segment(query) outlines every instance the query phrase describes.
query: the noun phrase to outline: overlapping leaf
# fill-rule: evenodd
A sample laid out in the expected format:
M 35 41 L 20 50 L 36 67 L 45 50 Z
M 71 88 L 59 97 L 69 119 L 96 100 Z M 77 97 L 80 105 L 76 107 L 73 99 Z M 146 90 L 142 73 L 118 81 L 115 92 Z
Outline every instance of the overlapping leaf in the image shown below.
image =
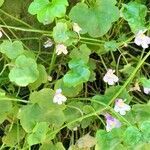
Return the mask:
M 47 81 L 47 77 L 48 79 L 47 75 L 46 70 L 44 66 L 40 64 L 41 65 L 36 66 L 38 67 L 39 75 L 38 79 L 33 83 L 30 84 L 30 89 L 35 89 L 39 87 L 42 83 L 46 83 Z
M 8 58 L 13 59 L 17 58 L 17 56 L 21 55 L 24 51 L 24 49 L 21 42 L 19 41 L 13 41 L 15 42 L 7 41 L 7 40 L 3 42 L 0 46 L 0 52 L 6 55 Z
M 30 5 L 28 10 L 30 14 L 34 15 L 37 14 L 37 17 L 38 21 L 44 24 L 49 24 L 53 22 L 56 17 L 58 17 L 59 18 L 64 16 L 66 11 L 66 6 L 68 6 L 68 4 L 67 0 L 52 0 L 51 2 L 48 0 L 34 0 Z
M 68 73 L 64 76 L 63 80 L 65 85 L 69 86 L 67 87 L 72 87 L 72 86 L 74 87 L 88 81 L 90 76 L 90 72 L 89 67 L 85 64 L 83 60 L 79 59 L 74 59 L 70 61 L 69 64 L 69 68 L 72 70 L 68 71 Z
M 79 3 L 71 9 L 70 15 L 69 15 L 73 22 L 78 23 L 79 25 L 82 29 L 81 33 L 83 33 L 83 34 L 88 32 L 90 36 L 94 37 L 98 37 L 102 36 L 108 32 L 108 31 L 111 27 L 113 22 L 117 21 L 119 17 L 119 9 L 115 6 L 116 2 L 116 0 L 96 0 L 95 4 L 89 8 L 88 5 L 87 5 L 83 3 Z
M 32 83 L 36 81 L 39 75 L 39 72 L 37 68 L 37 65 L 34 59 L 26 57 L 25 55 L 21 55 L 18 57 L 17 58 L 15 62 L 15 66 L 11 69 L 9 74 L 9 78 L 11 82 L 15 82 L 17 85 L 22 86 L 26 86 L 30 83 Z
M 123 18 L 127 21 L 130 26 L 131 30 L 135 33 L 136 33 L 140 30 L 142 30 L 146 28 L 145 26 L 146 22 L 145 18 L 147 14 L 147 10 L 146 6 L 136 2 L 129 2 L 128 4 L 124 4 L 122 10 L 122 14 Z
M 65 23 L 60 22 L 58 23 L 57 23 L 55 27 L 53 29 L 53 37 L 55 42 L 58 43 L 62 43 L 66 42 L 69 38 L 67 34 L 67 29 L 68 31 L 67 26 L 67 24 Z
M 37 123 L 36 125 L 33 129 L 30 135 L 28 135 L 27 140 L 27 141 L 30 146 L 44 142 L 44 141 L 46 138 L 46 134 L 48 131 L 48 123 L 44 122 L 39 122 L 41 123 Z
M 91 53 L 90 49 L 84 44 L 80 46 L 79 49 L 72 49 L 74 50 L 70 53 L 70 57 L 73 59 L 69 61 L 69 67 L 70 69 L 64 77 L 63 80 L 65 86 L 71 87 L 75 87 L 82 84 L 83 83 L 88 81 L 90 77 L 91 74 L 90 69 L 88 65 L 89 60 L 89 56 Z
M 0 7 L 3 5 L 4 1 L 5 0 L 0 0 Z
M 32 103 L 38 104 L 38 107 L 39 105 L 42 111 L 42 114 L 41 115 L 43 116 L 42 121 L 46 122 L 50 122 L 48 123 L 55 126 L 53 127 L 58 127 L 62 125 L 63 124 L 65 120 L 65 116 L 64 115 L 63 110 L 65 107 L 66 106 L 62 105 L 61 106 L 57 104 L 53 103 L 53 99 L 54 95 L 55 92 L 53 90 L 46 88 L 44 89 L 43 89 L 37 92 L 33 92 L 30 96 L 30 99 Z

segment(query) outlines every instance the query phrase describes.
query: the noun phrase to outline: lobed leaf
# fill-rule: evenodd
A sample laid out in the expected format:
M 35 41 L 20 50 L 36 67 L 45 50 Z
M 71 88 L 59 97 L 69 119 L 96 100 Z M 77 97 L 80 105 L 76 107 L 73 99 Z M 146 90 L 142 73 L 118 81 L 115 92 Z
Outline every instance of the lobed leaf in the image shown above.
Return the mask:
M 94 37 L 98 37 L 102 36 L 108 32 L 108 31 L 111 27 L 113 22 L 117 21 L 119 18 L 119 9 L 115 6 L 116 2 L 116 0 L 96 0 L 94 6 L 89 7 L 85 4 L 83 3 L 79 3 L 75 6 L 74 6 L 70 12 L 69 16 L 72 21 L 79 24 L 79 25 L 82 29 L 81 34 L 89 33 L 90 36 Z
M 44 25 L 52 23 L 57 16 L 59 18 L 64 16 L 66 11 L 66 6 L 68 6 L 68 4 L 67 0 L 52 0 L 51 2 L 48 0 L 34 0 L 30 5 L 28 9 L 28 12 L 33 15 L 37 15 L 37 17 L 38 21 L 44 24 Z

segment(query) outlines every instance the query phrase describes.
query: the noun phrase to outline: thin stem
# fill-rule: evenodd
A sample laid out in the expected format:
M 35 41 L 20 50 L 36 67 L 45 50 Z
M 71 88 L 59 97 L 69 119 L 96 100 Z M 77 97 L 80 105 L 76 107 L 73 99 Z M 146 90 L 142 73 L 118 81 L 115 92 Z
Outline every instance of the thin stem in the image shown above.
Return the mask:
M 122 92 L 132 80 L 136 74 L 137 72 L 143 64 L 145 61 L 150 55 L 150 50 L 145 57 L 139 62 L 137 66 L 134 70 L 130 76 L 124 84 L 120 89 L 113 97 L 110 101 L 109 104 L 110 105 Z
M 0 12 L 12 19 L 18 21 L 16 22 L 20 22 L 20 23 L 25 25 L 26 26 L 30 28 L 34 28 L 25 22 L 7 13 L 1 9 L 0 8 Z
M 50 31 L 41 30 L 33 29 L 24 28 L 16 27 L 12 26 L 0 25 L 1 28 L 8 28 L 21 31 L 26 32 L 31 32 L 40 33 L 44 34 L 45 33 L 50 35 L 51 34 Z

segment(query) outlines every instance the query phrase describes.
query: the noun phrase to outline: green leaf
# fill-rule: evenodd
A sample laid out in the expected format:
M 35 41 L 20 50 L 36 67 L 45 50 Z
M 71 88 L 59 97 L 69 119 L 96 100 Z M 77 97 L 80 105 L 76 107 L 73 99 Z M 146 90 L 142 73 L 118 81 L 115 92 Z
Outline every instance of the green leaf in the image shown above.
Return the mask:
M 55 150 L 55 147 L 51 141 L 49 142 L 43 142 L 42 145 L 41 145 L 39 150 L 49 150 L 50 147 L 52 149 L 50 150 Z
M 41 121 L 42 115 L 42 111 L 40 107 L 36 104 L 32 104 L 32 105 L 23 106 L 20 110 L 18 116 L 18 117 L 20 120 L 20 122 L 23 128 L 26 132 L 31 132 L 35 126 L 37 122 Z
M 97 116 L 92 116 L 87 118 L 86 118 L 81 121 L 81 126 L 82 128 L 86 128 L 95 121 L 96 117 Z M 88 105 L 84 105 L 86 106 L 83 106 L 83 112 L 85 115 L 90 114 L 94 112 L 95 112 L 95 110 L 92 106 Z
M 12 41 L 3 41 L 3 42 L 0 46 L 0 52 L 6 55 L 8 58 L 13 59 L 18 58 L 16 57 L 20 55 L 23 54 L 24 50 L 24 49 L 22 45 L 22 42 L 18 41 L 10 42 Z
M 116 41 L 114 40 L 110 41 L 108 41 L 104 43 L 104 47 L 106 52 L 111 51 L 116 51 L 118 47 L 118 45 Z
M 60 142 L 56 143 L 55 145 L 51 142 L 47 143 L 43 143 L 41 147 L 40 146 L 40 150 L 50 150 L 48 149 L 55 150 L 65 150 L 65 149 L 62 143 Z
M 76 87 L 76 86 L 88 81 L 90 77 L 90 73 L 89 68 L 84 62 L 83 60 L 79 59 L 74 59 L 70 61 L 69 64 L 69 68 L 72 70 L 68 71 L 66 75 L 64 75 L 63 80 L 65 85 L 69 87 Z
M 123 138 L 123 140 L 125 143 L 132 146 L 135 145 L 140 142 L 140 141 L 142 137 L 141 133 L 140 132 L 136 127 L 130 126 L 125 130 Z
M 30 146 L 44 142 L 44 141 L 46 138 L 46 134 L 48 131 L 48 124 L 45 122 L 39 122 L 41 123 L 37 123 L 33 129 L 31 134 L 28 135 L 27 140 L 27 141 Z
M 150 114 L 150 110 L 149 112 L 150 108 L 150 105 L 146 104 L 135 104 L 137 105 L 133 105 L 132 109 L 134 117 L 134 118 L 138 124 L 142 123 L 144 121 L 150 121 L 150 116 L 149 118 Z
M 39 72 L 39 76 L 37 80 L 33 83 L 32 83 L 29 85 L 30 89 L 34 90 L 38 88 L 42 83 L 46 83 L 48 78 L 46 70 L 44 66 L 40 64 L 41 65 L 36 66 L 39 68 L 37 68 Z
M 36 91 L 32 93 L 31 93 L 29 98 L 32 103 L 37 104 L 43 109 L 48 110 L 46 109 L 52 108 L 52 107 L 56 109 L 58 106 L 58 105 L 53 103 L 53 99 L 55 92 L 51 89 L 45 88 L 39 91 Z
M 144 77 L 140 78 L 139 80 L 141 83 L 143 87 L 150 88 L 150 79 L 148 79 Z
M 90 57 L 88 64 L 91 74 L 90 75 L 89 81 L 92 82 L 96 80 L 96 72 L 93 71 L 96 69 L 96 60 L 91 58 Z
M 136 67 L 131 66 L 133 65 L 129 63 L 125 65 L 124 64 L 123 69 L 119 70 L 120 72 L 124 74 L 128 77 L 129 77 L 135 68 Z M 138 72 L 137 75 L 139 75 Z
M 106 106 L 103 106 L 106 105 L 110 102 L 113 97 L 118 91 L 121 87 L 122 86 L 113 86 L 108 88 L 106 89 L 108 90 L 106 90 L 104 95 L 95 95 L 92 99 L 94 100 L 92 103 L 93 107 L 96 109 L 101 109 Z M 125 100 L 126 99 L 128 101 L 130 101 L 132 98 L 128 93 L 126 90 L 125 88 L 122 93 L 117 97 Z M 100 103 L 101 103 L 105 104 L 103 105 L 98 104 L 95 102 L 93 102 L 96 101 Z
M 33 15 L 36 15 L 37 13 L 37 18 L 39 22 L 43 23 L 44 25 L 52 23 L 56 17 L 60 18 L 64 16 L 66 11 L 66 6 L 68 6 L 68 4 L 67 0 L 52 0 L 51 2 L 48 0 L 34 0 L 30 5 L 28 9 L 28 12 Z
M 83 113 L 82 108 L 83 110 L 84 103 L 80 102 L 73 101 L 69 103 L 68 102 L 68 106 L 64 111 L 65 116 L 66 120 L 66 123 L 70 122 L 78 118 L 82 117 Z M 79 125 L 79 122 L 74 122 L 76 123 L 73 123 L 67 126 L 68 128 L 72 130 L 73 129 Z
M 138 31 L 146 28 L 145 25 L 146 22 L 145 19 L 147 12 L 147 8 L 146 6 L 136 2 L 129 2 L 128 4 L 124 4 L 122 8 L 122 16 L 128 23 L 133 33 L 137 33 Z
M 98 130 L 96 134 L 97 144 L 95 150 L 110 150 L 111 147 L 111 150 L 126 150 L 122 144 L 120 143 L 122 143 L 122 139 L 123 129 L 119 128 L 118 129 L 114 129 L 110 132 L 107 132 L 103 130 Z
M 8 99 L 7 96 L 6 97 L 4 91 L 0 91 L 0 124 L 6 119 L 8 114 L 12 109 L 12 103 L 9 99 L 8 101 L 9 97 Z
M 150 146 L 150 143 L 140 143 L 142 144 L 138 144 L 135 148 L 135 150 L 149 150 Z
M 35 82 L 38 78 L 39 74 L 39 72 L 37 68 L 37 65 L 34 59 L 30 58 L 28 58 L 24 55 L 20 55 L 15 61 L 15 66 L 11 69 L 9 74 L 9 78 L 11 82 L 15 82 L 18 86 L 26 86 L 30 83 L 31 83 Z
M 81 59 L 86 63 L 88 63 L 89 59 L 89 55 L 91 54 L 91 50 L 88 48 L 86 44 L 82 44 L 79 48 L 80 49 L 75 48 L 71 51 L 70 56 L 72 59 L 77 59 L 75 58 Z
M 44 122 L 48 122 L 52 125 L 54 126 L 52 127 L 59 127 L 64 123 L 65 119 L 65 117 L 63 111 L 65 107 L 65 105 L 61 105 L 61 106 L 57 104 L 53 103 L 53 99 L 55 92 L 53 90 L 49 89 L 45 89 L 47 88 L 43 89 L 37 92 L 33 92 L 30 96 L 30 99 L 32 103 L 38 104 L 38 105 L 41 109 L 42 110 L 42 114 L 41 115 L 43 116 L 42 121 Z
M 150 121 L 145 121 L 141 124 L 140 129 L 142 132 L 143 137 L 145 142 L 149 142 L 150 140 Z
M 0 7 L 3 5 L 4 1 L 5 0 L 0 0 Z
M 67 24 L 66 23 L 58 22 L 54 28 L 53 29 L 53 37 L 55 42 L 58 43 L 65 43 L 69 38 L 67 34 L 67 29 L 68 31 L 67 26 Z
M 55 147 L 57 148 L 54 150 L 65 150 L 65 149 L 62 143 L 61 142 L 57 142 L 59 143 L 56 143 Z
M 63 92 L 64 95 L 67 95 L 67 97 L 74 97 L 78 95 L 79 93 L 83 88 L 83 84 L 78 85 L 74 87 L 69 87 L 66 85 L 64 83 L 62 79 L 59 80 L 58 79 L 55 85 L 55 89 L 57 89 L 61 88 Z
M 83 34 L 88 32 L 90 36 L 94 37 L 98 37 L 102 36 L 108 32 L 108 31 L 111 27 L 113 22 L 117 21 L 119 17 L 119 9 L 115 6 L 116 2 L 116 0 L 96 0 L 95 4 L 89 8 L 86 4 L 82 3 L 78 3 L 77 5 L 73 7 L 69 15 L 73 22 L 80 24 L 78 25 L 82 28 L 81 35 L 83 32 Z
M 3 143 L 10 147 L 12 147 L 17 144 L 17 142 L 23 139 L 25 135 L 25 131 L 23 130 L 21 126 L 14 124 L 11 130 L 7 133 L 4 133 L 7 135 L 3 136 L 2 140 L 3 142 Z

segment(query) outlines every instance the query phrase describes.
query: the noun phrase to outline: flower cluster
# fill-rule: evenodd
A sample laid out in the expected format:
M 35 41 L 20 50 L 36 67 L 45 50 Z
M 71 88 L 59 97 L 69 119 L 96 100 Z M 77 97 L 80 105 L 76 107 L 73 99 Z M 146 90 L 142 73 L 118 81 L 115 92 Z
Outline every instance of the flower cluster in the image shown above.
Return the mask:
M 121 126 L 121 122 L 117 119 L 111 116 L 111 115 L 107 113 L 105 114 L 106 122 L 106 131 L 108 132 L 112 130 L 114 128 L 119 128 Z M 126 105 L 122 99 L 116 99 L 114 109 L 114 111 L 120 114 L 121 115 L 125 115 L 128 110 L 129 112 L 131 108 L 127 103 Z
M 129 112 L 131 108 L 128 104 L 124 103 L 123 99 L 116 99 L 115 102 L 114 111 L 120 114 L 121 115 L 125 115 L 128 110 Z M 121 122 L 115 118 L 113 118 L 110 114 L 106 113 L 108 114 L 105 114 L 106 122 L 106 131 L 108 132 L 112 130 L 114 128 L 119 128 L 121 126 Z M 108 83 L 108 85 L 113 85 L 119 81 L 119 79 L 115 74 L 114 75 L 115 71 L 116 70 L 108 69 L 106 74 L 105 74 L 103 78 L 104 82 Z
M 120 114 L 121 115 L 125 115 L 126 113 L 127 112 L 131 110 L 131 109 L 130 105 L 126 104 L 123 99 L 119 98 L 115 100 L 114 111 Z M 134 43 L 138 45 L 138 46 L 142 46 L 144 49 L 148 48 L 148 46 L 150 43 L 150 37 L 144 35 L 144 31 L 142 31 L 140 30 L 136 35 L 134 41 Z M 107 113 L 103 116 L 105 116 L 106 122 L 106 131 L 108 132 L 112 130 L 114 128 L 118 128 L 121 126 L 121 122 L 117 119 L 111 116 L 111 115 Z M 103 81 L 109 85 L 115 85 L 119 80 L 119 78 L 114 74 L 115 72 L 115 70 L 110 69 L 109 68 L 103 78 Z M 57 89 L 55 94 L 53 100 L 54 103 L 58 103 L 59 105 L 65 102 L 68 99 L 62 94 L 62 90 L 61 89 Z M 67 48 L 64 44 L 57 44 L 56 47 L 56 54 L 58 55 L 62 54 L 62 53 L 66 55 L 68 53 Z M 77 33 L 79 36 L 80 31 L 82 30 L 77 23 L 74 23 L 73 26 L 73 31 Z M 139 86 L 138 83 L 136 83 L 134 88 L 131 89 L 131 91 L 132 91 L 136 90 L 141 91 Z M 143 89 L 145 94 L 150 94 L 150 88 L 148 88 L 144 87 Z M 47 47 L 51 46 L 51 42 L 47 42 L 45 47 Z

